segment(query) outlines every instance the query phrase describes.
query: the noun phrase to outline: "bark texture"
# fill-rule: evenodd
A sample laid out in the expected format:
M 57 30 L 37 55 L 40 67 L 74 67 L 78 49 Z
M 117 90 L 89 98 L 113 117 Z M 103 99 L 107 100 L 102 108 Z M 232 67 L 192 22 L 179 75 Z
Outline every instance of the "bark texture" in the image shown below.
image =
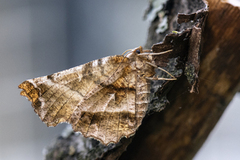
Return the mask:
M 200 148 L 215 125 L 233 97 L 239 89 L 240 83 L 240 40 L 239 42 L 240 30 L 239 26 L 240 18 L 240 11 L 238 7 L 235 7 L 227 3 L 223 3 L 219 0 L 209 0 L 209 14 L 203 34 L 204 43 L 203 44 L 199 74 L 199 94 L 192 94 L 186 91 L 189 85 L 183 75 L 174 85 L 168 96 L 170 103 L 166 108 L 166 109 L 147 118 L 125 153 L 120 159 L 148 159 L 146 160 L 160 159 L 164 160 L 169 159 L 192 159 Z
M 234 95 L 240 88 L 240 42 L 238 37 L 240 37 L 240 30 L 239 26 L 240 18 L 240 9 L 227 3 L 223 3 L 219 0 L 208 0 L 209 14 L 205 26 L 197 25 L 202 15 L 196 12 L 204 7 L 204 3 L 200 0 L 186 1 L 171 0 L 166 3 L 158 16 L 153 19 L 149 31 L 148 39 L 145 47 L 150 48 L 154 43 L 153 51 L 157 52 L 166 47 L 175 48 L 172 55 L 167 55 L 168 62 L 158 63 L 159 66 L 168 68 L 174 66 L 172 73 L 178 78 L 177 82 L 153 83 L 153 90 L 155 91 L 153 95 L 149 113 L 162 110 L 166 103 L 170 102 L 163 111 L 149 115 L 144 119 L 143 123 L 137 131 L 135 136 L 128 139 L 123 138 L 117 145 L 104 146 L 93 140 L 82 140 L 81 136 L 74 133 L 66 134 L 57 139 L 46 151 L 46 159 L 97 159 L 152 160 L 158 159 L 163 160 L 173 159 L 175 160 L 182 159 L 191 160 L 200 148 L 230 102 Z M 163 27 L 156 31 L 159 26 L 159 21 L 162 21 L 167 14 L 168 18 L 168 28 Z M 177 16 L 179 12 L 184 14 L 179 15 L 180 22 L 191 21 L 180 25 L 176 24 Z M 165 37 L 165 35 L 174 31 L 181 31 L 184 29 L 186 31 Z M 182 37 L 182 44 L 178 43 Z M 180 53 L 178 58 L 175 53 Z M 165 42 L 159 44 L 163 39 Z M 79 149 L 81 143 L 83 148 Z M 149 9 L 154 8 L 153 4 Z M 179 48 L 176 49 L 177 44 Z M 193 92 L 199 92 L 198 94 Z

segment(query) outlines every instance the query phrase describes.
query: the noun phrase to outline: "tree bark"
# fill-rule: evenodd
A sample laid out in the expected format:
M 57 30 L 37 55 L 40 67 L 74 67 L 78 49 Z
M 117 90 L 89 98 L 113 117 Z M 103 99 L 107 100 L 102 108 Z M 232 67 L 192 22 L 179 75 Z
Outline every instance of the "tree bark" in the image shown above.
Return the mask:
M 240 29 L 239 25 L 240 19 L 240 11 L 238 7 L 235 7 L 227 3 L 223 3 L 219 0 L 209 0 L 209 14 L 203 34 L 203 45 L 201 57 L 199 76 L 200 81 L 199 86 L 199 94 L 193 94 L 185 91 L 189 86 L 184 76 L 180 77 L 168 94 L 168 98 L 170 103 L 162 112 L 154 114 L 146 119 L 140 128 L 128 149 L 120 159 L 145 159 L 149 160 L 158 159 L 192 159 L 202 145 L 235 94 L 239 90 L 240 84 L 240 43 L 239 39 L 240 33 Z
M 161 20 L 161 14 L 154 18 L 149 29 L 149 36 L 146 44 L 146 48 L 150 48 L 154 43 L 153 51 L 158 52 L 167 47 L 174 47 L 173 54 L 165 57 L 167 61 L 156 59 L 161 67 L 171 67 L 170 60 L 172 58 L 177 61 L 177 65 L 175 65 L 174 76 L 178 77 L 178 81 L 160 84 L 153 84 L 153 86 L 162 86 L 153 88 L 157 92 L 153 94 L 153 100 L 149 107 L 149 111 L 163 111 L 149 115 L 144 119 L 135 136 L 128 139 L 123 138 L 117 145 L 104 146 L 94 140 L 84 139 L 80 136 L 72 132 L 65 136 L 58 138 L 54 144 L 47 149 L 46 155 L 45 159 L 121 159 L 152 160 L 159 159 L 163 160 L 172 159 L 192 159 L 202 145 L 222 114 L 234 95 L 240 88 L 240 41 L 238 40 L 240 36 L 240 30 L 239 26 L 240 18 L 240 9 L 227 3 L 223 3 L 219 0 L 208 0 L 209 14 L 204 30 L 204 24 L 200 21 L 205 11 L 199 14 L 198 10 L 204 8 L 204 4 L 201 0 L 185 1 L 170 0 L 164 6 L 165 13 L 168 17 L 168 29 L 156 31 Z M 176 24 L 177 14 L 179 12 L 188 14 L 186 15 L 182 14 L 178 16 L 179 22 L 183 22 L 191 20 L 195 21 L 194 25 L 190 23 L 185 23 L 180 26 Z M 165 35 L 173 31 L 184 31 L 176 35 L 171 34 L 164 39 Z M 80 143 L 85 148 L 80 151 L 76 148 Z M 162 110 L 168 101 L 170 101 L 166 108 Z M 199 92 L 198 94 L 189 92 Z M 195 12 L 197 14 L 190 14 Z M 158 43 L 164 40 L 164 42 Z M 166 93 L 168 98 L 166 99 Z

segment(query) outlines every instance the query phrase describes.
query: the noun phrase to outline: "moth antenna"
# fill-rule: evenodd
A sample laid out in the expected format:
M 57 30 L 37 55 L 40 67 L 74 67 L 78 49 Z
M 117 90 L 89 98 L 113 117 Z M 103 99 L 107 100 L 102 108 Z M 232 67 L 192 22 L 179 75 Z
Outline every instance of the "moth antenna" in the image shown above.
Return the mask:
M 156 65 L 152 63 L 148 62 L 145 63 L 148 64 L 156 68 L 161 70 L 166 73 L 172 77 L 171 79 L 165 78 L 158 78 L 155 80 L 177 80 L 172 74 L 160 67 L 159 67 Z M 150 76 L 145 78 L 151 78 Z M 152 78 L 154 78 L 155 79 L 153 76 Z
M 121 54 L 124 55 L 126 53 L 130 51 L 132 51 L 132 49 L 129 49 L 125 51 Z

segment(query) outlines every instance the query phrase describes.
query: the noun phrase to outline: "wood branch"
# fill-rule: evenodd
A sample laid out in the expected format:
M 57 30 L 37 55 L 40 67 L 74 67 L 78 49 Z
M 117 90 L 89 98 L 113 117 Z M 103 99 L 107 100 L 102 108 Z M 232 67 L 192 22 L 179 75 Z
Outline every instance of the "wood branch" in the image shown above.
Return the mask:
M 147 118 L 144 123 L 140 128 L 132 143 L 124 154 L 120 159 L 149 159 L 192 159 L 202 145 L 222 114 L 234 95 L 239 90 L 240 84 L 240 55 L 240 40 L 239 42 L 240 30 L 239 26 L 240 18 L 240 11 L 238 7 L 234 7 L 227 3 L 223 3 L 219 0 L 209 0 L 209 16 L 207 20 L 205 30 L 203 34 L 204 43 L 200 63 L 199 80 L 199 94 L 192 94 L 185 91 L 189 86 L 184 75 L 174 84 L 173 89 L 169 92 L 168 96 L 170 103 L 166 109 Z M 155 37 L 154 40 L 159 39 Z
M 192 159 L 202 145 L 236 92 L 240 90 L 240 55 L 240 42 L 237 40 L 240 35 L 240 30 L 238 23 L 240 20 L 240 8 L 234 7 L 227 3 L 223 3 L 219 0 L 209 0 L 209 16 L 206 22 L 205 30 L 203 31 L 204 26 L 200 26 L 196 24 L 197 20 L 201 19 L 202 13 L 196 12 L 206 6 L 201 0 L 185 1 L 170 0 L 152 21 L 149 31 L 148 40 L 146 44 L 146 48 L 150 48 L 153 44 L 159 43 L 153 46 L 153 51 L 158 52 L 165 47 L 169 47 L 167 43 L 174 42 L 173 46 L 175 51 L 165 57 L 166 62 L 161 60 L 155 60 L 163 63 L 159 63 L 158 66 L 165 67 L 171 67 L 169 57 L 177 61 L 177 65 L 173 65 L 174 76 L 179 77 L 176 82 L 159 84 L 154 82 L 153 87 L 154 92 L 150 106 L 149 113 L 153 113 L 145 118 L 135 136 L 128 139 L 122 139 L 117 145 L 104 146 L 94 140 L 84 139 L 79 135 L 71 132 L 65 136 L 59 137 L 54 144 L 47 149 L 46 155 L 46 159 L 72 159 L 76 158 L 85 159 L 145 159 L 149 160 L 154 159 Z M 168 17 L 168 28 L 163 29 L 158 27 L 162 17 L 163 10 Z M 180 22 L 185 22 L 193 20 L 195 24 L 185 23 L 181 25 L 176 25 L 177 15 L 178 12 L 183 13 L 179 15 Z M 176 35 L 174 40 L 174 34 L 167 36 L 164 43 L 159 44 L 164 38 L 166 34 L 175 31 L 181 31 L 187 29 Z M 185 43 L 180 43 L 178 38 L 183 35 L 187 37 Z M 201 34 L 203 34 L 203 43 L 201 49 L 201 43 L 197 43 L 196 39 L 202 41 Z M 180 53 L 180 58 L 176 59 L 176 53 Z M 185 76 L 179 71 L 185 69 Z M 169 101 L 171 103 L 162 111 L 162 110 Z M 198 87 L 199 94 L 189 92 L 189 91 L 196 92 Z M 83 150 L 79 149 L 79 145 L 83 145 Z M 156 113 L 150 111 L 160 111 L 162 112 Z M 168 100 L 164 97 L 167 93 Z M 159 29 L 157 33 L 155 29 Z

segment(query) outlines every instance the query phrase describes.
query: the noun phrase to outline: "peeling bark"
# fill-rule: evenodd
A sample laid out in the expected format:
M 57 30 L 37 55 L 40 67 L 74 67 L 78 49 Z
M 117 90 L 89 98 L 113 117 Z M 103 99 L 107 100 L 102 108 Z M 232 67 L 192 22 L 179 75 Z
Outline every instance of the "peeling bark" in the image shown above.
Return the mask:
M 192 94 L 185 91 L 189 86 L 184 76 L 181 77 L 174 85 L 168 94 L 170 104 L 161 112 L 148 117 L 140 128 L 128 149 L 120 159 L 149 159 L 192 159 L 200 148 L 230 102 L 236 92 L 239 91 L 240 83 L 240 55 L 240 40 L 239 42 L 240 30 L 239 26 L 240 18 L 240 8 L 234 7 L 227 3 L 223 3 L 219 0 L 209 0 L 209 14 L 203 34 L 203 45 L 201 57 L 201 61 L 199 71 L 199 94 Z
M 145 47 L 149 48 L 154 44 L 152 48 L 154 52 L 159 52 L 165 49 L 174 48 L 173 53 L 164 55 L 162 59 L 155 59 L 159 62 L 158 66 L 165 67 L 171 70 L 178 80 L 174 82 L 165 82 L 161 83 L 153 82 L 153 90 L 152 101 L 150 105 L 149 114 L 144 120 L 134 137 L 127 139 L 122 139 L 118 144 L 106 147 L 93 140 L 86 140 L 82 141 L 81 136 L 72 133 L 66 136 L 59 137 L 54 144 L 46 150 L 46 159 L 125 159 L 147 160 L 164 159 L 192 159 L 200 148 L 219 119 L 236 92 L 240 90 L 240 40 L 239 42 L 240 30 L 239 26 L 240 18 L 240 11 L 238 7 L 235 7 L 227 3 L 223 3 L 219 0 L 208 0 L 209 14 L 204 30 L 203 31 L 205 19 L 201 19 L 206 15 L 205 5 L 201 0 L 187 1 L 181 1 L 169 0 L 161 10 L 161 14 L 152 19 L 147 42 Z M 164 18 L 164 16 L 168 16 L 168 28 L 162 33 L 156 33 L 156 29 L 159 25 L 160 20 Z M 84 152 L 77 148 L 80 144 L 85 146 Z M 181 25 L 176 24 L 177 16 L 179 12 L 178 21 Z M 181 33 L 172 33 L 172 31 L 181 31 Z M 163 73 L 159 71 L 158 75 L 161 76 Z M 149 11 L 154 7 L 150 5 Z M 171 33 L 165 38 L 166 33 Z M 168 102 L 169 104 L 165 107 Z

